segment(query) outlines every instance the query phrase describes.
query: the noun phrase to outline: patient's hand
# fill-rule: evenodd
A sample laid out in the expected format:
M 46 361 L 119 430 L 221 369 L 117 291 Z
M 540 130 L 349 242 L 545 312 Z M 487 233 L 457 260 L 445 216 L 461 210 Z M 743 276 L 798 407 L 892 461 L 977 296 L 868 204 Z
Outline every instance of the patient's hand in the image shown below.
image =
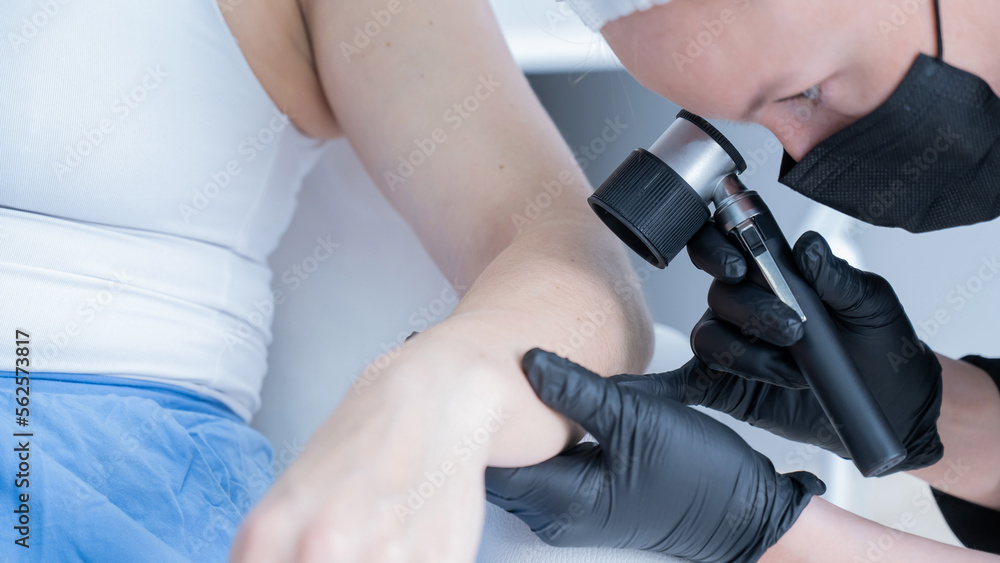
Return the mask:
M 280 478 L 245 521 L 235 542 L 232 562 L 283 561 L 403 561 L 464 562 L 473 560 L 479 541 L 484 510 L 483 479 L 486 464 L 534 464 L 559 452 L 569 440 L 569 425 L 548 408 L 528 409 L 520 393 L 533 395 L 518 366 L 520 352 L 498 353 L 496 340 L 474 327 L 471 319 L 458 318 L 425 332 L 406 344 L 389 366 L 373 378 L 360 380 L 310 440 L 301 456 Z M 504 442 L 519 443 L 516 455 L 489 456 Z M 544 428 L 562 428 L 561 432 L 544 432 Z

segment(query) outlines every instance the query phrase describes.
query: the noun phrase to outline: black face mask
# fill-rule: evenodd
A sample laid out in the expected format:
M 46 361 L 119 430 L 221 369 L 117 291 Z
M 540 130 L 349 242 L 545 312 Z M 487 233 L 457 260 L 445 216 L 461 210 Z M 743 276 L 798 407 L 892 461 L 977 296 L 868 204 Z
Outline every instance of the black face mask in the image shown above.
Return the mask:
M 887 101 L 871 113 L 817 145 L 797 163 L 785 152 L 778 181 L 812 199 L 860 220 L 880 226 L 899 227 L 915 233 L 944 229 L 991 220 L 1000 216 L 1000 100 L 987 83 L 975 75 L 948 65 L 941 60 L 939 31 L 939 59 L 920 54 L 900 85 Z

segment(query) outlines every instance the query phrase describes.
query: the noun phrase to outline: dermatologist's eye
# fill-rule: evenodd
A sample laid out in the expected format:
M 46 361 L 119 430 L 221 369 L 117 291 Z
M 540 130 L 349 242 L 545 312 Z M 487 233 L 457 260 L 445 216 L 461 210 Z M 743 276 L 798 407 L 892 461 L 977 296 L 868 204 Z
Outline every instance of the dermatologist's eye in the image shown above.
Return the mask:
M 819 85 L 815 85 L 794 97 L 797 99 L 803 99 L 813 101 L 819 100 L 821 92 Z
M 778 103 L 801 100 L 809 101 L 814 103 L 820 101 L 822 94 L 822 90 L 820 85 L 815 85 L 810 88 L 798 94 L 778 100 Z

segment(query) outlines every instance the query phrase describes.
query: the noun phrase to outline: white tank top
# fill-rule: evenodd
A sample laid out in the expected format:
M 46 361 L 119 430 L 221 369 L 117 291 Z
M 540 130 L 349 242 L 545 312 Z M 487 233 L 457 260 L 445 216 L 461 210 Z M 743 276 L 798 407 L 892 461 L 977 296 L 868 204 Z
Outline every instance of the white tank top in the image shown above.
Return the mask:
M 14 330 L 30 333 L 32 371 L 120 376 L 171 383 L 217 398 L 248 420 L 258 408 L 274 306 L 267 260 L 292 217 L 301 180 L 315 162 L 326 143 L 304 136 L 281 114 L 249 67 L 215 0 L 44 0 L 37 2 L 5 2 L 0 9 L 0 337 L 0 370 L 14 371 Z

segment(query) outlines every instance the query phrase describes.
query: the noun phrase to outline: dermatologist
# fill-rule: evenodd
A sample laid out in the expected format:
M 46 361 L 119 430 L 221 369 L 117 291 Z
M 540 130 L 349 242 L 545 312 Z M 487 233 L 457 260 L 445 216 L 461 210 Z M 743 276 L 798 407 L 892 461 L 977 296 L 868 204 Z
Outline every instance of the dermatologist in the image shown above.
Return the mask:
M 547 543 L 566 546 L 601 545 L 657 551 L 698 561 L 865 561 L 872 541 L 892 540 L 879 561 L 995 561 L 1000 549 L 1000 360 L 971 356 L 956 360 L 936 354 L 919 340 L 892 287 L 879 275 L 858 270 L 834 255 L 821 235 L 806 232 L 793 247 L 796 264 L 835 318 L 842 339 L 908 452 L 898 468 L 931 483 L 954 483 L 946 492 L 934 488 L 934 498 L 955 534 L 969 549 L 960 549 L 882 527 L 817 499 L 826 486 L 809 473 L 780 474 L 733 432 L 687 405 L 703 405 L 795 441 L 817 444 L 842 457 L 849 456 L 785 348 L 803 336 L 799 318 L 773 295 L 743 280 L 748 268 L 741 255 L 709 224 L 688 247 L 692 262 L 715 278 L 708 295 L 709 309 L 693 334 L 694 359 L 676 371 L 648 376 L 624 375 L 607 380 L 547 351 L 535 350 L 526 355 L 522 366 L 535 392 L 550 407 L 581 423 L 596 438 L 532 468 L 487 470 L 489 499 L 520 517 Z M 600 31 L 630 73 L 650 89 L 702 116 L 761 124 L 775 134 L 785 149 L 779 181 L 812 199 L 868 223 L 920 233 L 989 221 L 1000 215 L 1000 102 L 994 92 L 1000 84 L 1000 5 L 961 0 L 904 2 L 857 0 L 833 3 L 780 0 L 653 1 L 569 0 L 589 28 Z M 734 361 L 722 367 L 715 359 L 725 351 Z M 959 480 L 948 477 L 955 467 L 967 468 Z

